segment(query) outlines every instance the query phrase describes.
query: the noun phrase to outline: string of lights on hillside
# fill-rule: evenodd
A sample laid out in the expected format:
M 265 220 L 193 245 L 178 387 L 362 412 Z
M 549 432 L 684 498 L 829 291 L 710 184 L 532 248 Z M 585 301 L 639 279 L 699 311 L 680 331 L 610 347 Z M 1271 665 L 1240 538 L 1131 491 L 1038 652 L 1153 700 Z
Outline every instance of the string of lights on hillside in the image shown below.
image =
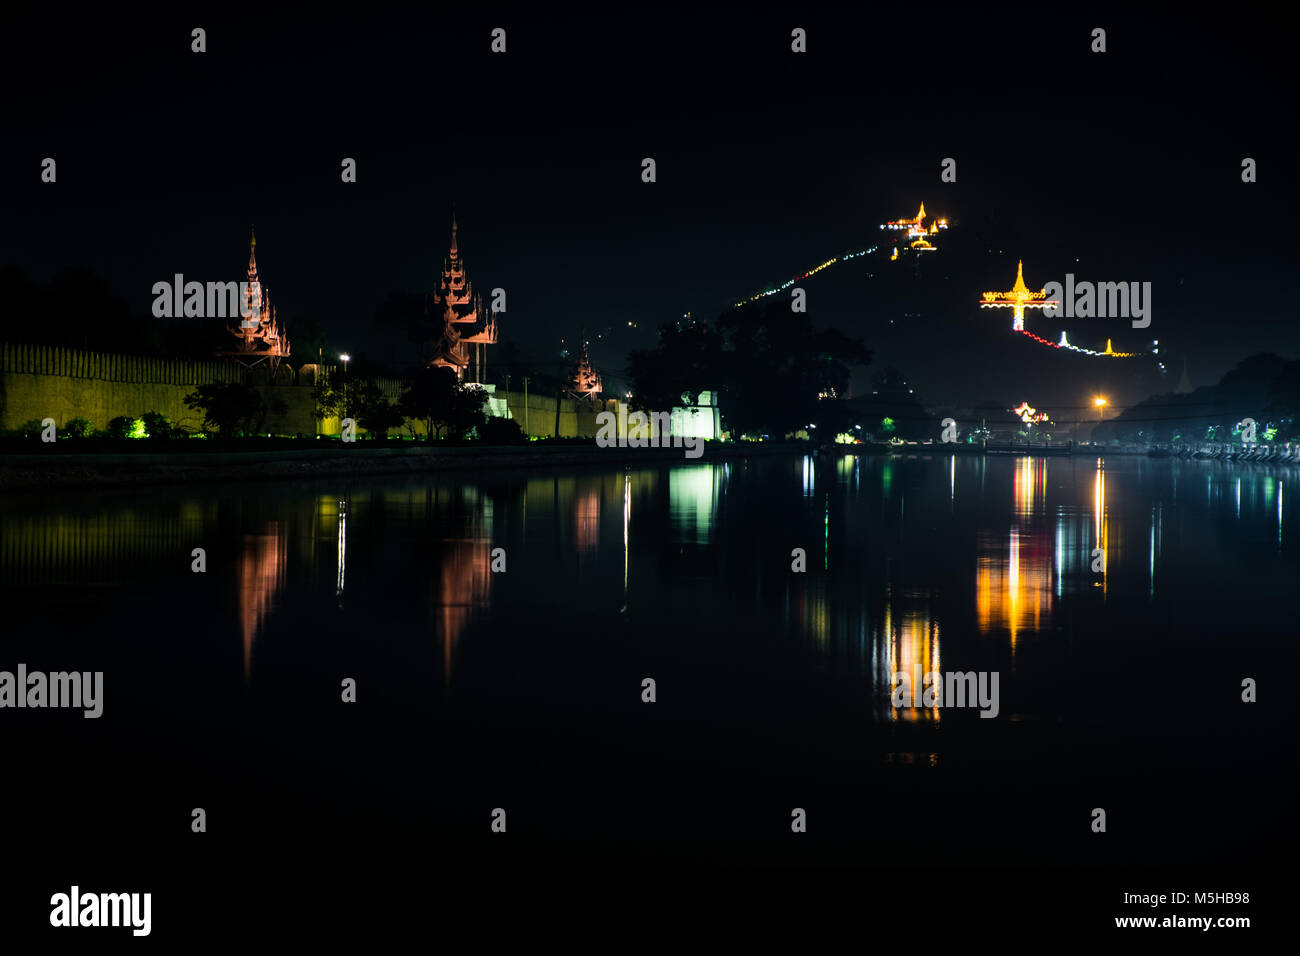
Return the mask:
M 1065 331 L 1061 332 L 1061 340 L 1056 343 L 1023 329 L 1016 329 L 1019 333 L 1027 336 L 1037 342 L 1049 347 L 1068 350 L 1087 355 L 1101 357 L 1128 358 L 1138 357 L 1147 353 L 1135 352 L 1118 352 L 1113 350 L 1109 338 L 1104 351 L 1098 351 L 1077 346 L 1069 343 Z
M 935 236 L 949 227 L 946 218 L 935 219 L 927 229 L 925 225 L 926 213 L 923 202 L 916 217 L 888 222 L 880 225 L 880 230 L 906 231 L 906 238 L 913 240 L 904 246 L 904 251 L 910 251 L 916 254 L 938 250 L 926 237 Z M 800 276 L 791 279 L 774 288 L 763 290 L 733 304 L 737 308 L 783 291 L 835 264 L 876 252 L 880 246 L 872 246 L 865 249 L 835 257 L 824 262 Z M 898 247 L 894 246 L 890 261 L 896 261 L 899 257 Z
M 1129 359 L 1160 352 L 1157 347 L 1148 352 L 1115 351 L 1109 338 L 1103 351 L 1072 345 L 1063 329 L 1058 343 L 1029 332 L 1024 327 L 1024 310 L 1029 309 L 1045 309 L 1061 305 L 1055 300 L 1048 300 L 1044 291 L 1033 292 L 1025 284 L 1023 278 L 1023 263 L 1019 263 L 1014 288 L 1005 292 L 985 292 L 979 304 L 981 308 L 1009 308 L 1013 310 L 1013 330 L 1046 347 L 1065 350 L 1092 357 Z M 907 238 L 915 240 L 903 250 L 917 253 L 937 251 L 936 247 L 926 239 L 948 228 L 947 219 L 939 219 L 932 222 L 928 229 L 925 225 L 926 213 L 922 203 L 916 217 L 881 224 L 881 230 L 905 231 Z M 838 263 L 877 252 L 880 246 L 871 247 L 831 258 L 806 272 L 777 286 L 760 291 L 733 304 L 738 308 L 784 291 Z M 899 259 L 899 249 L 895 245 L 890 261 Z
M 979 303 L 980 308 L 1009 308 L 1013 310 L 1013 332 L 1018 332 L 1047 347 L 1066 350 L 1095 357 L 1132 358 L 1147 354 L 1142 352 L 1115 352 L 1108 338 L 1104 352 L 1070 344 L 1064 329 L 1059 342 L 1054 342 L 1027 331 L 1024 327 L 1024 310 L 1029 309 L 1045 310 L 1061 306 L 1059 300 L 1047 300 L 1045 290 L 1031 291 L 1026 285 L 1023 278 L 1023 261 L 1018 266 L 1017 277 L 1012 289 L 1003 292 L 989 291 L 984 293 Z M 1151 354 L 1158 354 L 1158 348 L 1154 348 Z M 1152 344 L 1158 346 L 1158 341 Z
M 738 308 L 768 296 L 773 295 L 790 288 L 796 283 L 808 278 L 837 263 L 866 255 L 877 251 L 877 245 L 869 248 L 835 257 L 824 262 L 800 276 L 791 279 L 774 288 L 770 288 L 752 295 L 746 299 L 736 302 L 733 306 Z

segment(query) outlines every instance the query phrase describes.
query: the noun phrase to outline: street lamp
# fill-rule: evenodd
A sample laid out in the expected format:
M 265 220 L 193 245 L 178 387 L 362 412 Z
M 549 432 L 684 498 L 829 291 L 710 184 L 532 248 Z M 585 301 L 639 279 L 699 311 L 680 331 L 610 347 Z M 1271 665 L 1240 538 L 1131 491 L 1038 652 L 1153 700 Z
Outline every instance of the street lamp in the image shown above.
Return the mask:
M 343 362 L 344 366 L 343 411 L 345 417 L 348 412 L 348 405 L 346 388 L 348 364 L 351 356 L 347 353 L 341 353 L 339 359 Z
M 1098 411 L 1098 422 L 1101 423 L 1103 419 L 1104 412 L 1104 408 L 1107 404 L 1107 400 L 1104 398 L 1099 396 L 1094 399 L 1094 404 Z

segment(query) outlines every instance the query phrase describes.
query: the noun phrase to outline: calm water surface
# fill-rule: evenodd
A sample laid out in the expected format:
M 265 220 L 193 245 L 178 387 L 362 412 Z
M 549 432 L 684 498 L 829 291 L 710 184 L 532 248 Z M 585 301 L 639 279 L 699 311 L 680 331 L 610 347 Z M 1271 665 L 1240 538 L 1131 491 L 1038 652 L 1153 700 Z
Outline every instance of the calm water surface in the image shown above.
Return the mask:
M 8 615 L 0 666 L 105 671 L 104 718 L 26 710 L 5 714 L 6 761 L 27 784 L 9 797 L 26 839 L 76 860 L 87 880 L 131 862 L 146 879 L 192 858 L 190 808 L 207 809 L 212 859 L 243 858 L 251 868 L 387 846 L 448 863 L 533 858 L 820 864 L 1225 862 L 1248 845 L 1293 837 L 1282 780 L 1296 768 L 1287 726 L 1292 720 L 1300 472 L 1142 459 L 932 457 L 786 458 L 536 475 L 502 472 L 431 479 L 194 486 L 0 501 L 0 588 Z M 1001 713 L 889 706 L 892 673 L 998 671 Z M 1092 807 L 1107 807 L 1111 827 L 1102 850 L 1085 825 Z M 788 839 L 791 807 L 809 811 L 807 840 Z M 488 829 L 493 807 L 508 810 L 509 848 Z M 1260 680 L 1260 704 L 1240 703 L 1241 678 Z M 357 704 L 340 702 L 342 679 L 357 681 Z M 640 701 L 644 677 L 657 681 L 657 703 Z M 207 572 L 191 572 L 192 549 L 206 549 Z M 794 548 L 806 552 L 807 572 L 790 571 Z M 494 548 L 504 549 L 505 572 L 492 572 Z

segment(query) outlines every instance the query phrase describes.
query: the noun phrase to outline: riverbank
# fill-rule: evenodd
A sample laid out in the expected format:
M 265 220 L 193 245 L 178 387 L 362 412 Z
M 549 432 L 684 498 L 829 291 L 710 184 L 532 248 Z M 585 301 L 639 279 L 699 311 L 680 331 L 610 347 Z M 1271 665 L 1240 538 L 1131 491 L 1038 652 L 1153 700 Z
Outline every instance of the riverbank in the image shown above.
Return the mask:
M 567 468 L 706 463 L 725 460 L 786 455 L 885 455 L 889 456 L 1014 454 L 1032 456 L 1059 454 L 1095 457 L 1151 455 L 1150 446 L 1074 446 L 1070 449 L 1018 446 L 984 449 L 977 445 L 928 443 L 837 445 L 817 445 L 809 442 L 707 443 L 700 458 L 687 458 L 681 448 L 601 448 L 592 443 L 569 441 L 507 445 L 401 443 L 388 445 L 328 443 L 327 447 L 247 447 L 231 451 L 218 446 L 160 452 L 146 450 L 78 452 L 61 443 L 43 452 L 0 453 L 0 491 L 7 493 L 177 484 L 191 481 L 229 482 L 396 475 L 427 475 L 458 471 L 516 469 L 532 472 L 555 467 Z M 1242 459 L 1219 459 L 1220 463 L 1257 464 L 1295 464 L 1293 460 Z M 1157 456 L 1196 460 L 1202 457 L 1167 453 Z
M 142 453 L 70 453 L 62 448 L 46 453 L 0 454 L 0 489 L 5 493 L 180 483 L 192 481 L 219 482 L 235 481 L 298 480 L 332 476 L 427 475 L 453 471 L 503 469 L 537 470 L 553 467 L 607 467 L 611 465 L 690 464 L 760 456 L 808 454 L 815 448 L 807 443 L 708 443 L 699 458 L 686 458 L 682 448 L 600 448 L 593 443 L 529 444 L 499 446 L 406 444 L 395 447 L 367 447 L 367 443 L 345 444 L 334 442 L 325 448 L 222 451 Z

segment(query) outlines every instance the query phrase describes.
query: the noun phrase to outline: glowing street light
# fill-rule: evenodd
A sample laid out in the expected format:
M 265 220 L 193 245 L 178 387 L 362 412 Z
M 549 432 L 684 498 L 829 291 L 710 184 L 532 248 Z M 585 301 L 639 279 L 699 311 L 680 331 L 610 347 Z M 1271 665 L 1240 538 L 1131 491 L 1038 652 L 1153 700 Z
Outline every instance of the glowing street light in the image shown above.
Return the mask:
M 1098 396 L 1094 400 L 1095 407 L 1097 407 L 1099 415 L 1098 421 L 1101 423 L 1104 412 L 1104 407 L 1108 404 L 1106 398 Z
M 347 416 L 349 404 L 347 400 L 347 390 L 346 388 L 348 365 L 351 356 L 347 353 L 342 353 L 339 357 L 344 364 L 344 371 L 343 414 Z

